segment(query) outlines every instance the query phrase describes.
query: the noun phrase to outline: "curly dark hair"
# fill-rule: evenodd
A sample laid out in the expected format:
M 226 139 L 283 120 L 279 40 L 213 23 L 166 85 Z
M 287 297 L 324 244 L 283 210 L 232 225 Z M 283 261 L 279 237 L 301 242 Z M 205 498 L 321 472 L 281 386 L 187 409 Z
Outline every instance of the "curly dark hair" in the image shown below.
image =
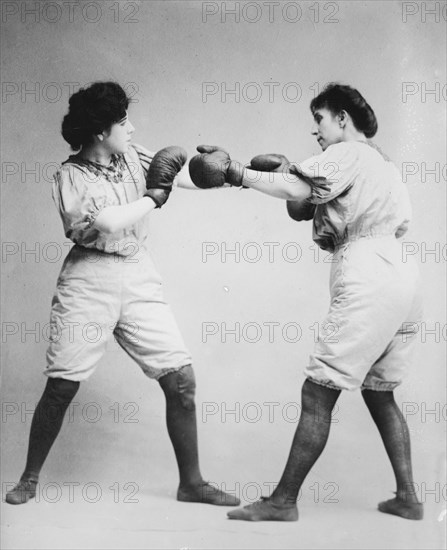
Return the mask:
M 334 116 L 344 110 L 350 115 L 357 130 L 363 132 L 367 138 L 373 137 L 377 133 L 378 125 L 377 120 L 373 110 L 358 91 L 350 86 L 337 83 L 328 83 L 320 94 L 313 99 L 310 104 L 310 108 L 312 112 L 321 108 L 325 108 L 331 111 Z
M 95 82 L 88 87 L 82 88 L 71 96 L 69 100 L 69 110 L 62 123 L 62 136 L 69 144 L 74 152 L 83 146 L 91 142 L 94 136 L 110 128 L 114 124 L 125 117 L 130 100 L 123 89 L 117 82 Z

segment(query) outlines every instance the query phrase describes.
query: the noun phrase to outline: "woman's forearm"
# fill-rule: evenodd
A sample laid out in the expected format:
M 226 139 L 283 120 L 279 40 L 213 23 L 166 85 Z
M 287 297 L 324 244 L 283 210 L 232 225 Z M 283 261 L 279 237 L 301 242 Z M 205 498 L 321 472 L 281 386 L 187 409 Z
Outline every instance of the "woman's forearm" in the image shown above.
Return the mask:
M 242 184 L 247 187 L 254 189 L 274 197 L 285 200 L 299 200 L 305 201 L 311 194 L 311 189 L 310 185 L 295 175 L 287 173 L 262 172 L 248 169 L 245 169 Z M 174 185 L 180 188 L 195 190 L 200 190 L 192 181 L 190 177 L 188 164 L 186 164 L 178 174 L 174 180 Z M 228 184 L 224 184 L 223 188 L 232 187 Z
M 311 186 L 297 176 L 293 174 L 278 172 L 262 172 L 249 169 L 245 169 L 243 175 L 243 185 L 274 197 L 285 200 L 300 201 L 304 201 L 310 197 L 311 193 Z
M 110 206 L 103 209 L 98 215 L 93 226 L 102 232 L 112 234 L 134 224 L 156 207 L 155 202 L 149 197 L 143 197 L 143 198 L 128 204 L 117 206 Z

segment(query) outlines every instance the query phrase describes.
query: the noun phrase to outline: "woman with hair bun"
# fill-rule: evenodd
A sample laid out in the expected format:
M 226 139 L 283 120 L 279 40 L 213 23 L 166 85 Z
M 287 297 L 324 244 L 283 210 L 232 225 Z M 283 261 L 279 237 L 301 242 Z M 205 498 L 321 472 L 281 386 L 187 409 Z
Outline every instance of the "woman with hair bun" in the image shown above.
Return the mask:
M 167 428 L 176 456 L 180 478 L 177 500 L 230 506 L 239 505 L 239 500 L 204 481 L 199 468 L 195 403 L 195 380 L 190 357 L 169 306 L 163 299 L 162 282 L 147 248 L 148 234 L 147 215 L 167 201 L 172 186 L 186 161 L 186 152 L 178 147 L 167 147 L 155 154 L 131 142 L 134 129 L 127 115 L 129 100 L 121 86 L 114 82 L 98 82 L 70 96 L 68 113 L 63 120 L 62 135 L 76 153 L 65 161 L 55 176 L 53 197 L 62 219 L 65 235 L 75 243 L 63 264 L 53 299 L 50 321 L 51 335 L 47 356 L 47 385 L 33 415 L 26 466 L 19 482 L 6 496 L 6 503 L 23 504 L 35 496 L 40 471 L 61 427 L 64 416 L 82 381 L 90 377 L 112 336 L 150 379 L 157 379 L 165 395 Z M 183 187 L 195 188 L 185 173 L 181 182 Z M 136 446 L 140 456 L 147 452 Z
M 305 371 L 306 379 L 302 388 L 301 414 L 286 466 L 280 481 L 270 497 L 227 513 L 231 519 L 254 521 L 294 521 L 298 520 L 297 499 L 302 483 L 325 447 L 329 433 L 332 411 L 342 390 L 360 390 L 383 441 L 396 478 L 396 498 L 379 503 L 379 511 L 410 519 L 422 519 L 423 507 L 415 493 L 412 471 L 409 431 L 405 419 L 394 399 L 393 391 L 401 382 L 409 366 L 419 320 L 422 316 L 418 270 L 412 258 L 403 260 L 399 239 L 407 230 L 411 215 L 409 196 L 396 167 L 370 140 L 377 132 L 377 122 L 374 112 L 359 92 L 350 86 L 331 83 L 310 104 L 314 122 L 312 131 L 323 152 L 297 165 L 290 164 L 283 155 L 258 155 L 245 170 L 231 160 L 226 152 L 215 146 L 201 146 L 189 165 L 192 181 L 201 187 L 219 185 L 222 180 L 236 186 L 245 186 L 287 201 L 289 214 L 297 221 L 313 219 L 313 239 L 323 249 L 333 253 L 330 278 L 330 309 L 320 326 L 320 334 Z

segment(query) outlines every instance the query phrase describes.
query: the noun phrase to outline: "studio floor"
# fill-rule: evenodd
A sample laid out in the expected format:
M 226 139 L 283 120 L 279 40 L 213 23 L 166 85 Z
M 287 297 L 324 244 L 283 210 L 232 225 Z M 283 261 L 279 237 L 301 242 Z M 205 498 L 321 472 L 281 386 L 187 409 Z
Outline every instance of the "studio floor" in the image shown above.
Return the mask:
M 79 482 L 67 481 L 51 482 L 43 478 L 38 499 L 21 506 L 13 506 L 1 502 L 1 549 L 21 549 L 45 550 L 56 549 L 317 549 L 445 549 L 446 512 L 444 502 L 436 502 L 435 494 L 427 495 L 424 521 L 410 521 L 380 513 L 375 508 L 378 500 L 393 496 L 384 494 L 374 485 L 369 493 L 364 490 L 365 478 L 359 473 L 356 479 L 342 483 L 343 490 L 336 494 L 332 485 L 314 476 L 307 484 L 299 503 L 300 521 L 291 523 L 269 522 L 250 523 L 226 519 L 226 512 L 231 508 L 197 504 L 182 503 L 175 500 L 175 488 L 162 480 L 137 484 L 97 477 L 95 482 L 84 480 Z M 267 489 L 265 484 L 253 482 L 243 490 L 245 498 L 254 499 L 258 489 Z M 240 488 L 237 483 L 227 483 L 226 488 Z

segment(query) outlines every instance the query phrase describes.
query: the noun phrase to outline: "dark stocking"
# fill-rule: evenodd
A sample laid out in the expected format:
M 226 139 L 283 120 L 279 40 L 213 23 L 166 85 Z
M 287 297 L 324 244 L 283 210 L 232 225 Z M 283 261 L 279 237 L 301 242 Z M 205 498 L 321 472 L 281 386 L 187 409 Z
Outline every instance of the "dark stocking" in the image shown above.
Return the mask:
M 381 391 L 363 390 L 362 395 L 372 417 L 380 433 L 393 469 L 396 480 L 397 488 L 397 497 L 408 502 L 417 502 L 417 498 L 415 494 L 413 481 L 411 457 L 410 438 L 407 424 L 401 412 L 394 399 L 393 391 Z
M 34 413 L 31 426 L 27 459 L 25 470 L 21 479 L 33 480 L 37 481 L 42 467 L 55 440 L 61 428 L 64 417 L 67 409 L 78 390 L 80 383 L 58 378 L 49 378 L 46 387 Z
M 341 392 L 315 383 L 308 379 L 303 383 L 302 393 L 301 414 L 286 466 L 280 481 L 271 498 L 276 503 L 295 503 L 297 499 L 299 490 L 306 476 L 322 452 L 326 444 L 330 429 L 332 411 Z

